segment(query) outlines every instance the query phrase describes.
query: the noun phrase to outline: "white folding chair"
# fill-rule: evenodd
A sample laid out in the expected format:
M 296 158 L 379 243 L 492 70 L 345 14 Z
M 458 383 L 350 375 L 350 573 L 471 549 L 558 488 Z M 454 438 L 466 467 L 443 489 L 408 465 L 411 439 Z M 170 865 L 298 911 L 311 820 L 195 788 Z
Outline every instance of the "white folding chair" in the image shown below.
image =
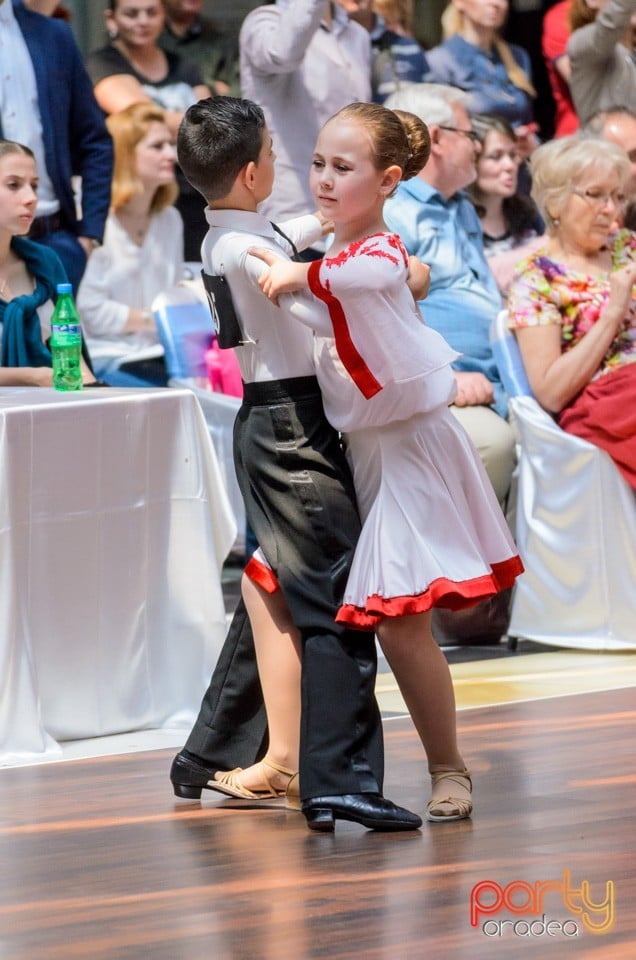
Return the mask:
M 558 646 L 598 650 L 636 649 L 636 497 L 605 451 L 562 430 L 532 395 L 515 337 L 507 328 L 507 312 L 502 310 L 490 331 L 493 350 L 520 436 L 516 541 L 526 569 L 515 589 L 508 635 Z

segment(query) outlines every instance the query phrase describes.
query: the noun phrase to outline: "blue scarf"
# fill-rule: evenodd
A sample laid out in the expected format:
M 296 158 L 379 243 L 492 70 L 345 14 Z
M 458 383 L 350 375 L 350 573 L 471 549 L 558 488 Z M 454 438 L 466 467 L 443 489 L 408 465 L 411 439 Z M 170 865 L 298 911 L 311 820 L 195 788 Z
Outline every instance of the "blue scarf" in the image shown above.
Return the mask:
M 56 284 L 67 281 L 64 269 L 57 255 L 45 246 L 21 237 L 14 237 L 11 242 L 12 249 L 25 263 L 28 270 L 35 280 L 35 289 L 32 294 L 19 296 L 7 302 L 0 299 L 0 321 L 3 325 L 2 338 L 1 365 L 5 367 L 21 367 L 52 366 L 51 353 L 43 342 L 37 308 L 49 300 L 56 301 Z

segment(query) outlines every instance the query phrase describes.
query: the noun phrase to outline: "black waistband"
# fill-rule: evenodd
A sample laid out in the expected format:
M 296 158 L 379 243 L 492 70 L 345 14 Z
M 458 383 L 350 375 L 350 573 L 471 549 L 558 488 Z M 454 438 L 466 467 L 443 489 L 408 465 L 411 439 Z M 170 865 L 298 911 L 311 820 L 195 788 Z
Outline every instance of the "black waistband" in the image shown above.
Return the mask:
M 243 402 L 248 405 L 267 405 L 273 403 L 291 402 L 309 398 L 320 395 L 319 385 L 315 376 L 306 376 L 279 380 L 244 383 L 244 389 Z
M 34 219 L 29 232 L 29 238 L 33 240 L 38 240 L 47 235 L 63 228 L 63 219 L 62 215 L 59 211 L 48 216 L 41 216 Z

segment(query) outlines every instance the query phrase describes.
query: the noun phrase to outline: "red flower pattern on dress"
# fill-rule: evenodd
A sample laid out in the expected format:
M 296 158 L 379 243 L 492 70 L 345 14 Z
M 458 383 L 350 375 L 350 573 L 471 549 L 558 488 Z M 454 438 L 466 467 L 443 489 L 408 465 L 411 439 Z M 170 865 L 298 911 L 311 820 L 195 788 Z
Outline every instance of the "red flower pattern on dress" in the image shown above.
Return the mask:
M 334 257 L 325 256 L 324 260 L 329 268 L 341 266 L 353 257 L 361 255 L 389 260 L 391 263 L 399 264 L 401 258 L 406 265 L 408 265 L 408 255 L 399 237 L 394 234 L 377 233 L 351 243 L 342 251 Z M 387 251 L 379 246 L 379 239 L 396 250 L 396 256 L 392 257 Z

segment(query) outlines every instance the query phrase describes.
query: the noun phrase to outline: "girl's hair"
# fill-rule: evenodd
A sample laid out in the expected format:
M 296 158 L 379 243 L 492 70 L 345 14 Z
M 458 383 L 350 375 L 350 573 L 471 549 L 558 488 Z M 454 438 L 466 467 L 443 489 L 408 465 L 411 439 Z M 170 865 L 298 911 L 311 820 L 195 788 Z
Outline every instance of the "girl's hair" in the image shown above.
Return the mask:
M 117 113 L 110 115 L 106 121 L 114 146 L 114 162 L 111 205 L 115 211 L 127 204 L 131 198 L 143 191 L 143 186 L 138 176 L 135 161 L 135 150 L 140 141 L 146 136 L 152 124 L 159 123 L 165 125 L 166 119 L 163 110 L 150 103 L 136 103 Z M 159 186 L 156 190 L 151 202 L 150 213 L 157 213 L 174 203 L 178 194 L 178 187 L 175 182 Z
M 367 129 L 372 143 L 374 165 L 379 170 L 383 170 L 393 165 L 398 165 L 402 171 L 402 180 L 407 180 L 417 175 L 426 163 L 430 154 L 431 142 L 427 126 L 421 119 L 413 114 L 398 110 L 391 110 L 375 103 L 354 102 L 338 112 L 333 119 L 337 118 L 359 123 Z
M 572 32 L 595 21 L 599 10 L 591 8 L 586 2 L 586 0 L 571 0 L 567 18 L 569 23 L 570 31 Z
M 531 96 L 536 98 L 536 91 L 528 76 L 515 59 L 509 46 L 499 34 L 495 32 L 494 45 L 506 70 L 507 75 L 511 83 Z M 461 32 L 463 24 L 463 15 L 451 1 L 444 11 L 441 18 L 444 39 L 447 40 Z
M 503 203 L 503 214 L 508 227 L 515 240 L 523 236 L 525 232 L 535 226 L 538 218 L 536 205 L 530 197 L 516 192 L 513 196 L 504 198 Z M 504 119 L 495 115 L 479 114 L 472 117 L 473 129 L 478 133 L 483 151 L 488 135 L 492 132 L 498 132 L 516 145 L 516 137 L 513 127 Z M 465 188 L 481 220 L 487 211 L 483 202 L 485 195 L 478 185 L 479 173 L 477 180 Z M 478 173 L 483 152 L 477 156 L 476 161 Z
M 591 139 L 573 135 L 544 143 L 533 152 L 530 161 L 532 180 L 532 195 L 545 221 L 549 233 L 553 233 L 558 222 L 559 213 L 572 191 L 572 185 L 588 172 L 597 170 L 600 175 L 617 174 L 622 185 L 627 184 L 631 171 L 630 161 L 624 149 L 613 142 L 601 139 Z
M 29 147 L 17 142 L 0 138 L 0 159 L 7 155 L 14 154 L 26 155 L 35 161 L 35 157 L 33 152 Z
M 412 35 L 413 31 L 413 0 L 374 0 L 372 6 L 373 10 L 389 24 L 398 23 L 408 35 Z

